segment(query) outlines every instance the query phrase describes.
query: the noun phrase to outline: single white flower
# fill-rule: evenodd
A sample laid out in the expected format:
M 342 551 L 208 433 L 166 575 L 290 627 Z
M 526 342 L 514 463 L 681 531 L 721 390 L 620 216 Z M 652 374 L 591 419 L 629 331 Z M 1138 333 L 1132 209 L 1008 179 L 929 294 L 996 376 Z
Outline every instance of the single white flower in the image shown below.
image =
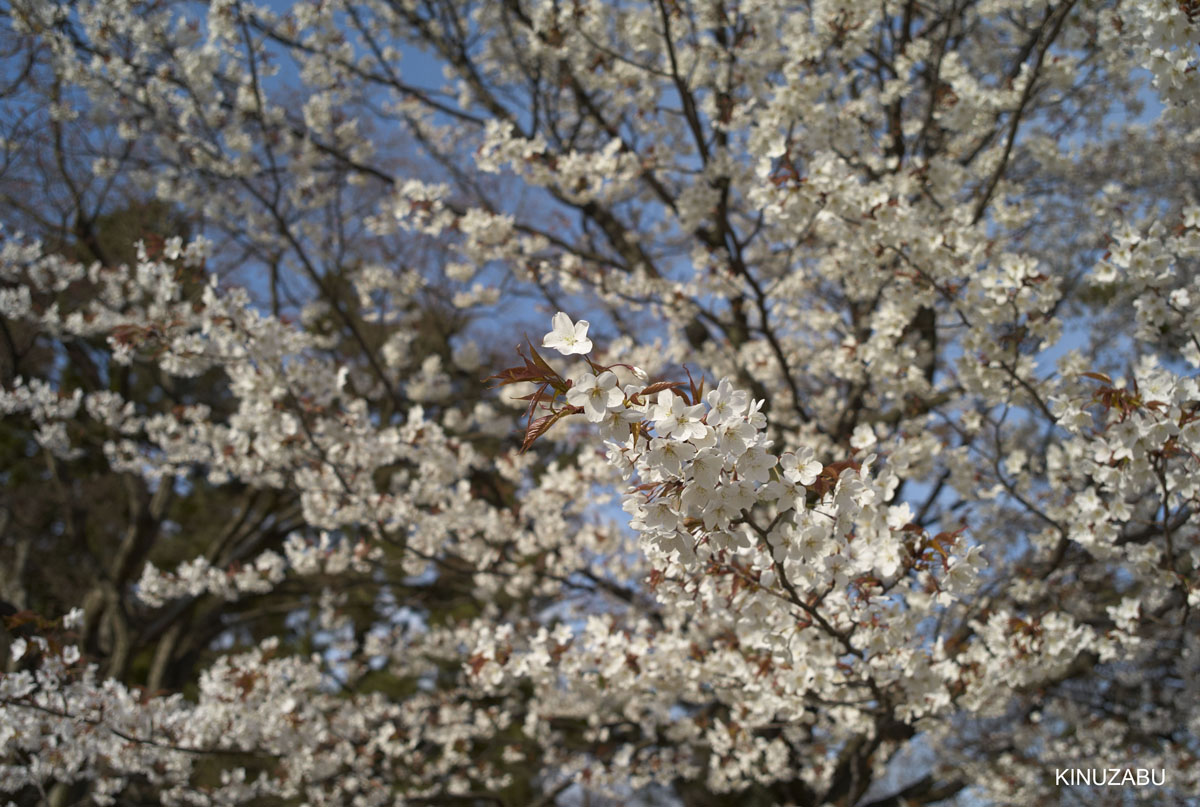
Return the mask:
M 75 607 L 70 610 L 63 618 L 63 627 L 66 629 L 75 629 L 81 627 L 84 621 L 84 613 L 81 608 Z
M 574 324 L 565 312 L 557 312 L 553 318 L 553 330 L 544 336 L 542 346 L 548 348 L 555 349 L 564 355 L 579 354 L 588 354 L 592 349 L 593 345 L 587 334 L 590 324 L 587 320 L 581 320 Z
M 582 407 L 589 421 L 598 423 L 604 420 L 609 409 L 619 406 L 624 401 L 624 395 L 617 387 L 617 376 L 611 371 L 606 371 L 597 376 L 587 374 L 567 392 L 566 397 L 569 404 Z
M 860 424 L 855 428 L 850 440 L 851 447 L 857 450 L 864 450 L 869 448 L 877 443 L 877 438 L 870 424 Z
M 687 443 L 660 438 L 654 438 L 650 444 L 650 450 L 646 453 L 645 458 L 648 465 L 653 468 L 664 469 L 674 476 L 680 476 L 683 472 L 683 464 L 694 457 L 696 453 L 696 449 Z
M 785 478 L 792 482 L 806 487 L 813 484 L 822 471 L 823 466 L 815 460 L 813 450 L 809 447 L 803 446 L 794 454 L 789 452 L 784 454 L 780 457 L 780 465 Z
M 708 530 L 719 529 L 723 530 L 729 527 L 730 522 L 738 518 L 742 512 L 753 504 L 754 496 L 742 482 L 723 485 L 714 491 L 703 511 L 703 518 L 705 526 Z
M 815 562 L 829 553 L 830 549 L 830 544 L 823 532 L 816 528 L 810 526 L 801 530 L 796 542 L 797 557 L 803 562 L 810 564 Z
M 776 465 L 776 458 L 759 445 L 742 454 L 737 461 L 736 466 L 739 476 L 756 482 L 765 483 L 770 480 L 770 469 Z
M 716 426 L 732 418 L 743 416 L 749 403 L 749 397 L 747 392 L 743 390 L 735 390 L 728 380 L 721 380 L 717 388 L 709 391 L 705 398 L 711 410 L 707 420 L 709 425 Z
M 600 432 L 604 440 L 620 443 L 630 436 L 630 425 L 642 419 L 643 413 L 634 408 L 624 407 L 618 404 L 615 408 L 609 408 L 600 423 Z
M 748 449 L 750 442 L 754 439 L 756 432 L 755 428 L 744 420 L 733 418 L 722 424 L 718 429 L 718 439 L 720 451 L 727 456 L 739 457 Z
M 776 501 L 780 510 L 784 511 L 792 509 L 803 510 L 806 503 L 806 493 L 804 487 L 793 480 L 785 473 L 780 479 L 769 482 L 762 490 L 761 494 L 763 498 Z
M 707 427 L 699 421 L 705 414 L 705 407 L 701 404 L 687 406 L 680 397 L 667 389 L 659 393 L 653 416 L 656 430 L 661 437 L 673 436 L 678 440 L 686 440 L 692 437 L 701 438 L 707 431 Z
M 716 487 L 723 469 L 724 462 L 720 453 L 712 448 L 708 448 L 698 453 L 694 457 L 691 469 L 695 483 L 706 491 L 711 491 Z

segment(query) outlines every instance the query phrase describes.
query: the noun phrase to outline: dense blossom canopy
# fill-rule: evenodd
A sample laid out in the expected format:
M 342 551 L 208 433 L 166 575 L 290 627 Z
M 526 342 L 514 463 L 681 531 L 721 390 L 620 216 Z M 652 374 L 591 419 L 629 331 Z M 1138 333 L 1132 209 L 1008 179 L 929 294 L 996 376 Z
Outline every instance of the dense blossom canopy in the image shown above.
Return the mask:
M 1200 790 L 1200 382 L 1200 3 L 1181 0 L 318 0 L 255 5 L 251 0 L 7 0 L 2 5 L 0 308 L 0 651 L 0 799 L 29 804 L 567 805 L 580 803 L 794 805 L 1177 803 Z M 1134 791 L 1063 784 L 1055 769 L 1115 766 L 1165 770 L 1165 783 Z

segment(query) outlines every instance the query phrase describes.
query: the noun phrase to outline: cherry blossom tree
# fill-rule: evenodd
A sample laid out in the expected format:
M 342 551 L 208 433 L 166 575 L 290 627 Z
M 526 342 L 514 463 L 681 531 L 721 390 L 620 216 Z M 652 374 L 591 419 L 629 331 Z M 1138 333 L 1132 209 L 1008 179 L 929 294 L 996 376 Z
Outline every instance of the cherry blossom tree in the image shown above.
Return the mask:
M 1200 648 L 1192 609 L 1200 604 L 1200 278 L 1200 6 L 1193 0 L 336 0 L 256 5 L 248 0 L 8 0 L 2 5 L 0 336 L 2 640 L 0 794 L 15 804 L 555 804 L 810 805 L 1178 803 L 1200 790 Z M 1089 788 L 1054 772 L 1074 768 L 1162 771 L 1152 786 Z

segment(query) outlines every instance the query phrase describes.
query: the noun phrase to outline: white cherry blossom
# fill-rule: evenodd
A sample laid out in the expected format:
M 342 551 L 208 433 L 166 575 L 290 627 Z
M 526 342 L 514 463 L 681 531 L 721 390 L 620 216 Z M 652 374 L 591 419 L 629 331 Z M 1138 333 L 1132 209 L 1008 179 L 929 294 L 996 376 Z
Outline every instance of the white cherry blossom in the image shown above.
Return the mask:
M 617 386 L 618 380 L 613 371 L 606 371 L 597 375 L 586 373 L 567 392 L 567 400 L 570 405 L 582 407 L 588 420 L 596 424 L 606 419 L 607 413 L 621 404 L 624 399 L 622 392 Z
M 1200 226 L 1195 164 L 1200 117 L 1200 8 L 1194 0 L 1002 0 L 546 2 L 11 0 L 4 10 L 0 267 L 0 511 L 4 669 L 0 676 L 0 803 L 354 805 L 637 803 L 717 804 L 1088 803 L 1096 793 L 1054 781 L 1054 769 L 1135 764 L 1167 774 L 1136 797 L 1174 805 L 1199 793 L 1200 581 Z M 513 353 L 511 334 L 538 333 L 540 311 L 555 312 L 546 337 Z M 562 308 L 605 324 L 604 345 Z
M 543 347 L 554 349 L 563 355 L 586 354 L 591 352 L 593 346 L 591 340 L 586 337 L 591 324 L 586 320 L 581 320 L 573 323 L 569 316 L 561 311 L 554 315 L 553 322 L 553 329 L 544 336 L 542 343 Z

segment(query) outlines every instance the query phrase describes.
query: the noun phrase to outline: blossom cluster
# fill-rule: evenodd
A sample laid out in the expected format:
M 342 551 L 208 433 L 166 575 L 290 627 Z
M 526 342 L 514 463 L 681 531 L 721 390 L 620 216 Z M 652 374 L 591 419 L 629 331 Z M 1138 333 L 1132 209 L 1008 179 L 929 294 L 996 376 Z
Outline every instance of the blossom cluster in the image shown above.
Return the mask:
M 1168 773 L 1164 802 L 1198 792 L 1195 617 L 1200 598 L 1200 341 L 1196 172 L 1199 5 L 1193 0 L 931 0 L 462 2 L 11 0 L 0 63 L 16 77 L 0 95 L 4 229 L 0 235 L 0 797 L 17 803 L 352 804 L 659 802 L 821 805 L 920 802 L 1072 803 L 1091 796 L 1058 786 L 1046 771 L 1123 758 Z M 550 331 L 508 368 L 509 334 L 546 326 Z

